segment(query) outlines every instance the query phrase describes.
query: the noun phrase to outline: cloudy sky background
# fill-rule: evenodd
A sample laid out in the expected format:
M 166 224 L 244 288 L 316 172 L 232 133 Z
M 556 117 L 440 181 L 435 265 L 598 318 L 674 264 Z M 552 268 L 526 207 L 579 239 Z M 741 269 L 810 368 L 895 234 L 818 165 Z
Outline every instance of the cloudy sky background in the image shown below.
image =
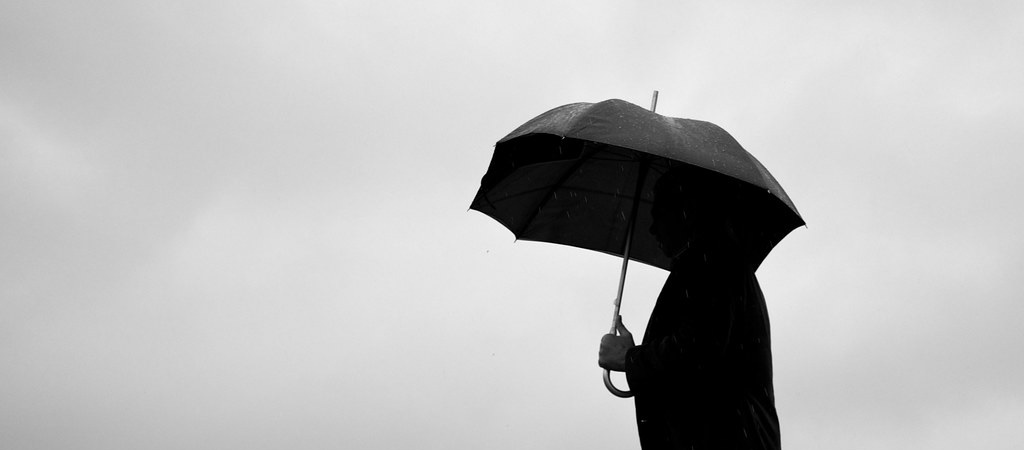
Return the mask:
M 779 245 L 758 272 L 772 316 L 777 402 L 786 449 L 1021 448 L 1024 409 L 1022 180 L 1024 161 L 1024 5 L 1019 2 L 817 2 L 539 1 L 491 2 L 51 1 L 4 0 L 0 7 L 0 446 L 6 449 L 147 449 L 638 448 L 632 403 L 606 393 L 596 363 L 597 344 L 610 322 L 619 262 L 605 255 L 552 245 L 513 241 L 512 233 L 468 207 L 496 141 L 521 123 L 558 104 L 621 98 L 647 107 L 653 89 L 661 91 L 658 113 L 711 121 L 725 128 L 777 176 L 808 222 Z M 665 272 L 632 264 L 622 313 L 639 339 Z

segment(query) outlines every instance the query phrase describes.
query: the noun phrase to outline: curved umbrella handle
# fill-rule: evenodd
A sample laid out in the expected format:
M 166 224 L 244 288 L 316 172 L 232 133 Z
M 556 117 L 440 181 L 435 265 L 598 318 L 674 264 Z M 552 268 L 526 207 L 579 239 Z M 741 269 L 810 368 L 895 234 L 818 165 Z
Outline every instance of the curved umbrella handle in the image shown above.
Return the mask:
M 623 398 L 628 398 L 633 396 L 633 393 L 630 391 L 623 391 L 618 389 L 614 386 L 612 381 L 610 377 L 610 369 L 604 369 L 603 374 L 603 380 L 606 387 L 612 394 L 618 397 Z
M 633 396 L 632 391 L 622 391 L 615 387 L 611 379 L 609 369 L 603 369 L 603 378 L 604 384 L 610 393 L 621 398 L 628 398 Z M 616 299 L 615 312 L 614 318 L 611 329 L 609 333 L 612 334 L 617 335 L 617 323 L 621 320 L 618 313 L 619 309 L 619 304 L 621 300 L 621 292 L 619 298 Z

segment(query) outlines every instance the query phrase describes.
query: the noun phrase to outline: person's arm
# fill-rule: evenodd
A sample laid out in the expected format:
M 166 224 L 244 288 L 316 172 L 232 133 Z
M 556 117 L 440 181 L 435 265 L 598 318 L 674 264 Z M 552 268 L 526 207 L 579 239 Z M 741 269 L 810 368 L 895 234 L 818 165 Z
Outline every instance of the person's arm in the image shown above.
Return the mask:
M 635 393 L 668 381 L 676 382 L 684 378 L 699 379 L 703 373 L 717 369 L 721 361 L 732 334 L 735 317 L 735 300 L 728 292 L 720 292 L 716 295 L 708 293 L 687 300 L 689 307 L 685 309 L 685 317 L 662 320 L 678 320 L 677 325 L 671 334 L 644 345 L 632 347 L 625 354 L 624 368 L 630 388 Z

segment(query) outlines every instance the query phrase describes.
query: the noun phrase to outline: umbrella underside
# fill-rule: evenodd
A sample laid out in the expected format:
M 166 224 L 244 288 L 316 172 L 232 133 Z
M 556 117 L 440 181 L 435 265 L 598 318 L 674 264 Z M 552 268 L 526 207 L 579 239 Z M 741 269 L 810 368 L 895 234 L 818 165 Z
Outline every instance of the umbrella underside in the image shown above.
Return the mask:
M 642 161 L 647 171 L 639 197 L 640 201 L 630 258 L 667 270 L 672 261 L 661 252 L 656 241 L 647 233 L 653 221 L 650 212 L 653 200 L 655 183 L 662 174 L 685 163 L 670 159 L 611 145 L 547 135 L 535 136 L 512 145 L 499 145 L 490 169 L 476 198 L 471 207 L 491 216 L 513 232 L 517 239 L 556 243 L 622 256 L 638 179 Z M 742 224 L 771 213 L 771 209 L 786 210 L 785 205 L 762 188 L 747 184 L 742 201 L 748 205 L 738 205 L 737 209 L 747 212 L 736 221 Z M 760 248 L 750 249 L 756 267 L 770 249 L 794 227 L 757 231 Z M 707 186 L 705 191 L 693 195 L 714 195 L 715 186 Z M 753 232 L 761 226 L 752 223 L 745 227 Z M 537 145 L 538 141 L 548 141 L 549 145 Z

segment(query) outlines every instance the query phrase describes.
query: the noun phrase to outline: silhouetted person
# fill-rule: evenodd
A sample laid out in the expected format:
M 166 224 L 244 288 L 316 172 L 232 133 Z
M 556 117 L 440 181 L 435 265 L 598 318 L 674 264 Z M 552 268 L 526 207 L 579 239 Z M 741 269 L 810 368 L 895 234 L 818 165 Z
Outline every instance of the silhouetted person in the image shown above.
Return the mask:
M 619 320 L 618 335 L 603 336 L 598 364 L 607 369 L 625 372 L 630 389 L 634 394 L 639 437 L 642 449 L 780 449 L 779 425 L 774 402 L 769 322 L 765 301 L 750 263 L 745 259 L 729 216 L 730 198 L 729 190 L 696 170 L 680 168 L 666 173 L 657 183 L 652 214 L 654 223 L 650 230 L 674 264 L 651 315 L 641 346 L 634 346 L 632 337 Z M 717 200 L 707 200 L 711 193 Z

